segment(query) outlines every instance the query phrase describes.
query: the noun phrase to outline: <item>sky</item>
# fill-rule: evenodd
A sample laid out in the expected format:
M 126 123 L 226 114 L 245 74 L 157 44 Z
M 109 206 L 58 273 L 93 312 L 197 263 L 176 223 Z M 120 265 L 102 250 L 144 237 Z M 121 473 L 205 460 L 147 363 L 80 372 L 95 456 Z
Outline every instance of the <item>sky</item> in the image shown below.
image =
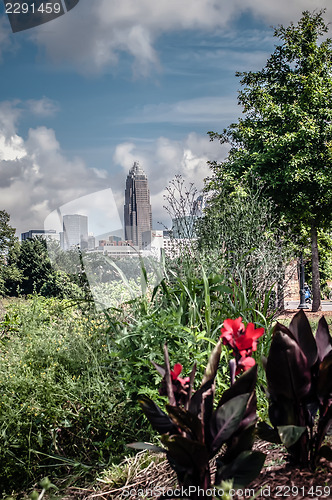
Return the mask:
M 278 41 L 273 36 L 273 26 L 298 22 L 302 11 L 326 8 L 325 21 L 332 21 L 332 8 L 323 0 L 187 0 L 82 0 L 66 14 L 40 26 L 12 34 L 3 4 L 0 0 L 0 209 L 9 212 L 11 225 L 20 232 L 43 228 L 45 219 L 64 205 L 73 209 L 76 199 L 82 214 L 85 208 L 96 214 L 119 211 L 110 215 L 111 220 L 123 220 L 124 189 L 126 177 L 134 161 L 139 161 L 147 175 L 150 188 L 154 229 L 162 229 L 160 222 L 169 227 L 169 218 L 163 207 L 165 188 L 176 175 L 182 175 L 187 185 L 193 183 L 200 191 L 206 177 L 212 174 L 207 161 L 221 161 L 227 154 L 227 146 L 209 140 L 208 131 L 220 131 L 241 116 L 241 109 L 237 104 L 237 96 L 240 86 L 236 71 L 254 71 L 262 68 Z

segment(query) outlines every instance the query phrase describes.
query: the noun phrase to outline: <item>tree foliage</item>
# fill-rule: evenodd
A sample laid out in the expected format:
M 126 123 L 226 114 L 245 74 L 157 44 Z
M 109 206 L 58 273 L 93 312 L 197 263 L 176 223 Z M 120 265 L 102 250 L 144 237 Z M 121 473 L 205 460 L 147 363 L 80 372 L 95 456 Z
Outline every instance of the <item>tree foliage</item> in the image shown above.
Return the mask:
M 0 210 L 0 294 L 4 294 L 6 290 L 5 289 L 5 283 L 8 278 L 12 277 L 17 275 L 15 267 L 8 265 L 8 257 L 11 252 L 16 252 L 18 244 L 18 240 L 15 236 L 15 228 L 11 227 L 9 223 L 10 217 L 8 213 L 4 210 Z
M 323 18 L 324 11 L 311 13 L 306 10 L 297 25 L 276 28 L 274 34 L 282 43 L 277 46 L 262 71 L 238 73 L 242 87 L 238 100 L 243 109 L 244 116 L 224 130 L 221 134 L 210 132 L 210 137 L 232 145 L 229 154 L 223 164 L 211 164 L 216 177 L 209 186 L 221 190 L 226 175 L 232 178 L 258 178 L 263 181 L 267 195 L 272 197 L 276 204 L 279 213 L 283 214 L 296 231 L 297 222 L 303 223 L 311 229 L 312 249 L 314 307 L 319 308 L 319 280 L 317 244 L 317 229 L 330 226 L 332 203 L 332 41 L 328 38 L 321 40 L 328 31 L 328 27 Z

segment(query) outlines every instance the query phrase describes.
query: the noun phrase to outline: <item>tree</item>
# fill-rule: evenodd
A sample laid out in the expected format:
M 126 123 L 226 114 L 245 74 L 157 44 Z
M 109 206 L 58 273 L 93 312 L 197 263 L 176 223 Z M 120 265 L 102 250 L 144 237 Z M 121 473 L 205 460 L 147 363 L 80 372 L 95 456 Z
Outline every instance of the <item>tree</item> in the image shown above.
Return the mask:
M 44 284 L 52 279 L 54 272 L 47 251 L 47 245 L 45 239 L 36 237 L 22 241 L 17 259 L 17 266 L 21 273 L 20 281 L 16 284 L 20 286 L 20 291 L 25 294 L 30 294 L 35 292 L 39 293 Z
M 243 106 L 244 116 L 221 133 L 209 132 L 211 140 L 218 139 L 222 143 L 229 143 L 231 147 L 227 159 L 220 164 L 211 164 L 215 177 L 210 183 L 210 188 L 222 190 L 225 175 L 234 179 L 245 178 L 258 178 L 263 181 L 266 194 L 272 198 L 276 204 L 278 212 L 283 215 L 296 232 L 299 222 L 310 228 L 311 236 L 313 311 L 320 308 L 319 261 L 317 243 L 317 231 L 331 226 L 332 196 L 332 43 L 330 38 L 320 40 L 329 30 L 323 18 L 324 10 L 312 13 L 305 11 L 297 25 L 276 28 L 274 33 L 282 42 L 270 57 L 262 71 L 238 73 L 243 90 L 239 92 L 238 102 Z
M 8 276 L 13 276 L 15 273 L 15 267 L 8 265 L 8 257 L 10 253 L 14 251 L 14 250 L 18 244 L 18 240 L 15 236 L 15 228 L 11 227 L 9 223 L 10 217 L 8 213 L 4 210 L 1 210 L 0 213 L 0 294 L 5 294 L 5 282 Z
M 230 186 L 214 196 L 206 206 L 203 217 L 197 221 L 198 248 L 205 257 L 214 262 L 221 268 L 226 268 L 233 278 L 244 283 L 262 298 L 277 282 L 278 298 L 278 306 L 282 309 L 285 280 L 285 270 L 290 258 L 287 232 L 280 228 L 279 220 L 274 212 L 274 203 L 262 196 L 262 187 L 246 185 L 242 182 L 237 184 L 234 189 Z

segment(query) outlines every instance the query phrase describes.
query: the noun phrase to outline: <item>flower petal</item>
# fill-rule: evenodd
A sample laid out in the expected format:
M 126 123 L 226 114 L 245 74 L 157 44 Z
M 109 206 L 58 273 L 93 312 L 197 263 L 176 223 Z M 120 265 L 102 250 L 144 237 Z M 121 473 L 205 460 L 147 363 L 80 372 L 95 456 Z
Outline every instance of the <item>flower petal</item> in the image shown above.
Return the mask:
M 176 363 L 174 366 L 173 370 L 171 370 L 171 376 L 173 380 L 176 380 L 180 374 L 182 370 L 183 367 L 182 366 L 180 363 Z

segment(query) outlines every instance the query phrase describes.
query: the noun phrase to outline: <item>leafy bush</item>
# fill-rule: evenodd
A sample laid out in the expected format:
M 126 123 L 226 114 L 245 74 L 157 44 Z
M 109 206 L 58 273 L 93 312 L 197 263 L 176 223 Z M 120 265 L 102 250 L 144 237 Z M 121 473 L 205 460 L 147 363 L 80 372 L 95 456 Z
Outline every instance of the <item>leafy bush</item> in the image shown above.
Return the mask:
M 124 405 L 124 395 L 113 372 L 106 339 L 106 330 L 108 326 L 103 323 L 103 316 L 89 315 L 68 307 L 68 302 L 37 297 L 25 301 L 21 301 L 9 308 L 6 320 L 6 333 L 0 340 L 0 484 L 3 490 L 8 492 L 20 486 L 45 475 L 45 467 L 50 470 L 49 475 L 68 473 L 76 467 L 92 468 L 105 465 L 123 455 L 124 444 L 130 435 L 134 434 L 131 423 L 126 426 L 129 417 L 135 418 L 133 412 Z M 14 331 L 7 329 L 12 317 L 15 327 Z
M 167 346 L 164 346 L 165 365 L 161 366 L 155 363 L 155 367 L 164 376 L 161 392 L 167 394 L 169 402 L 166 406 L 167 414 L 160 409 L 149 397 L 141 397 L 141 406 L 154 429 L 161 433 L 161 440 L 165 448 L 157 448 L 166 453 L 169 462 L 177 475 L 180 487 L 189 488 L 191 500 L 201 497 L 203 492 L 211 487 L 212 481 L 209 462 L 223 447 L 223 453 L 219 454 L 216 463 L 217 467 L 214 484 L 219 485 L 223 480 L 232 479 L 237 487 L 246 486 L 259 472 L 264 463 L 265 455 L 251 450 L 254 439 L 254 433 L 256 418 L 256 403 L 255 390 L 257 367 L 253 367 L 245 374 L 232 383 L 231 387 L 225 391 L 216 408 L 214 404 L 215 388 L 215 380 L 219 363 L 222 345 L 221 338 L 211 353 L 200 388 L 193 393 L 196 365 L 194 364 L 189 376 L 185 378 L 179 377 L 183 367 L 177 363 L 172 371 L 170 367 Z M 152 448 L 145 443 L 135 443 L 129 446 L 136 448 Z M 250 334 L 248 329 L 241 337 L 247 341 Z
M 332 342 L 327 323 L 324 317 L 320 319 L 315 337 L 313 336 L 310 325 L 303 311 L 301 310 L 293 318 L 288 328 L 278 323 L 275 326 L 270 350 L 266 363 L 266 373 L 269 397 L 269 415 L 273 428 L 265 424 L 260 424 L 260 435 L 264 439 L 283 443 L 297 464 L 315 469 L 321 457 L 332 460 L 332 451 L 327 445 L 323 445 L 323 441 L 332 424 L 332 380 L 331 376 L 332 358 Z

